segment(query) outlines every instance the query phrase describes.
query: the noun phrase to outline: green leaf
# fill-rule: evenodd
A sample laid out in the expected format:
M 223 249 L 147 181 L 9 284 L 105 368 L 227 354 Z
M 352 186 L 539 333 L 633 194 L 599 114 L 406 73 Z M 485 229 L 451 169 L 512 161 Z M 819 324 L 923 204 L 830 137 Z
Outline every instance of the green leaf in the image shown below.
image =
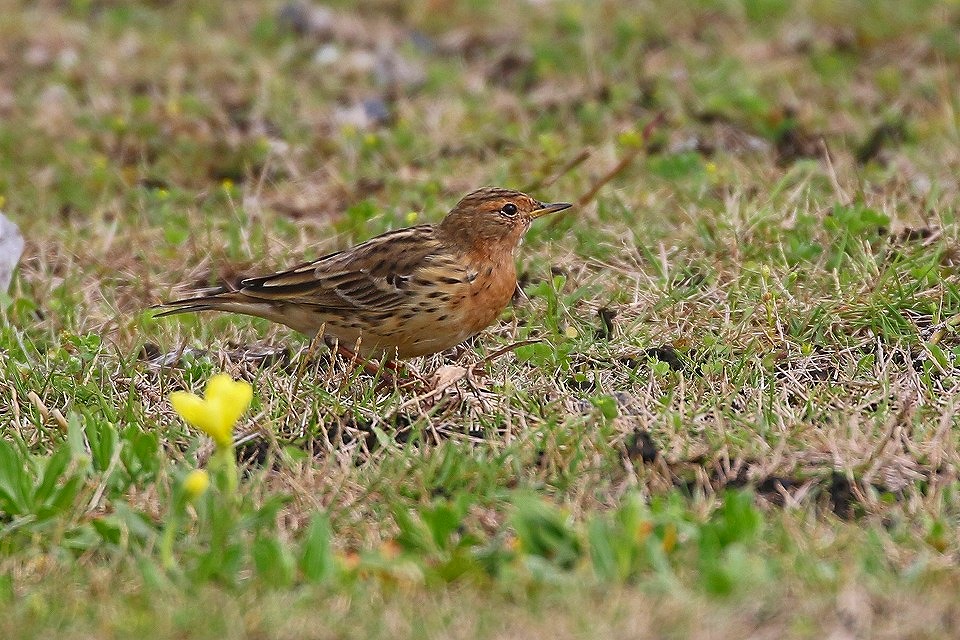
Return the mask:
M 754 498 L 751 491 L 739 491 L 726 494 L 722 505 L 714 514 L 711 520 L 719 534 L 721 543 L 725 546 L 737 542 L 751 542 L 759 532 L 762 525 L 762 516 L 754 504 Z
M 90 450 L 94 467 L 97 471 L 104 472 L 109 469 L 119 442 L 119 436 L 116 429 L 112 423 L 96 417 L 86 416 L 84 421 L 86 435 L 90 446 Z
M 576 531 L 572 529 L 567 520 L 567 516 L 554 506 L 534 495 L 520 494 L 513 500 L 516 510 L 511 521 L 516 532 L 521 551 L 529 555 L 539 556 L 552 561 L 564 569 L 570 569 L 580 557 L 582 550 Z
M 429 554 L 435 552 L 437 548 L 429 529 L 420 517 L 416 516 L 406 508 L 401 506 L 394 511 L 394 519 L 399 530 L 396 540 L 406 551 Z
M 845 232 L 853 236 L 859 236 L 868 233 L 875 233 L 881 228 L 889 226 L 890 218 L 884 214 L 861 204 L 847 205 L 835 205 L 830 216 L 825 218 L 824 225 L 828 230 Z
M 290 502 L 291 496 L 284 494 L 278 494 L 267 497 L 261 507 L 254 512 L 250 519 L 250 527 L 256 531 L 271 531 L 275 527 L 278 515 L 281 509 Z
M 443 549 L 449 546 L 451 537 L 461 524 L 463 514 L 447 501 L 437 503 L 431 508 L 424 509 L 421 513 L 424 522 L 428 528 L 437 547 Z
M 372 428 L 378 443 L 382 448 L 389 448 L 393 443 L 392 439 L 389 437 L 383 429 L 375 425 Z
M 291 461 L 295 463 L 305 461 L 309 456 L 308 452 L 301 446 L 293 445 L 284 445 L 282 448 L 283 454 Z
M 941 347 L 937 344 L 933 342 L 928 342 L 926 345 L 929 353 L 932 358 L 937 364 L 939 369 L 944 372 L 949 372 L 952 368 L 948 357 Z
M 150 518 L 143 513 L 122 500 L 113 500 L 114 516 L 115 521 L 127 534 L 128 538 L 144 544 L 154 539 L 157 534 L 157 529 Z
M 10 515 L 14 516 L 27 514 L 31 511 L 29 497 L 28 499 L 30 485 L 23 459 L 15 446 L 0 438 L 0 509 Z
M 51 496 L 58 482 L 61 478 L 71 459 L 71 451 L 69 445 L 65 443 L 47 460 L 44 470 L 42 478 L 40 483 L 34 492 L 33 499 L 35 505 L 45 504 Z
M 675 180 L 703 174 L 704 168 L 701 156 L 695 152 L 684 152 L 675 154 L 667 154 L 651 157 L 648 162 L 650 172 L 668 180 Z
M 55 494 L 49 505 L 51 513 L 62 513 L 73 507 L 78 494 L 83 486 L 84 481 L 82 477 L 76 475 L 69 478 Z
M 134 425 L 130 425 L 122 432 L 122 446 L 120 455 L 123 466 L 133 482 L 145 483 L 153 479 L 159 469 L 160 464 L 159 451 L 159 437 L 154 433 L 144 432 Z
M 611 538 L 613 533 L 609 524 L 598 518 L 594 518 L 589 524 L 587 533 L 590 557 L 593 565 L 594 572 L 602 581 L 613 581 L 619 578 L 616 559 Z
M 259 537 L 254 541 L 252 552 L 255 568 L 258 575 L 268 585 L 274 587 L 285 587 L 293 582 L 294 574 L 294 563 L 289 553 L 276 537 Z
M 614 397 L 607 395 L 599 395 L 591 398 L 591 403 L 595 407 L 600 410 L 602 416 L 607 420 L 614 420 L 618 415 L 618 406 Z
M 307 580 L 316 583 L 329 581 L 335 576 L 336 570 L 335 558 L 331 542 L 332 534 L 329 519 L 326 513 L 317 513 L 312 518 L 301 549 L 300 568 Z
M 68 418 L 67 441 L 70 447 L 72 459 L 88 461 L 89 458 L 84 437 L 84 426 L 78 413 L 70 413 Z
M 121 529 L 112 516 L 103 516 L 105 517 L 96 518 L 91 521 L 92 526 L 107 544 L 118 545 L 121 539 Z

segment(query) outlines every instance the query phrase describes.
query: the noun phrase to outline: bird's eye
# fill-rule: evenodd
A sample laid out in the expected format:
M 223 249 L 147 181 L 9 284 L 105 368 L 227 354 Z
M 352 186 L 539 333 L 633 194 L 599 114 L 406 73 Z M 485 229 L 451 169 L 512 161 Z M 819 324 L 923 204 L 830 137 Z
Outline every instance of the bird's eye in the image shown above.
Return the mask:
M 507 203 L 502 207 L 501 212 L 508 217 L 512 217 L 516 215 L 518 211 L 518 207 L 512 203 Z

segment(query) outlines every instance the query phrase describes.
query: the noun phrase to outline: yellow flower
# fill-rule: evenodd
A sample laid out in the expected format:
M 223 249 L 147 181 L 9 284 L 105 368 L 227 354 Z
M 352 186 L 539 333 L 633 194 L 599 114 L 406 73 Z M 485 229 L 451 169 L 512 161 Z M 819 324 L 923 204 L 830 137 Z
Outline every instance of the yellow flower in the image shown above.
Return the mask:
M 621 145 L 628 148 L 638 148 L 643 146 L 643 134 L 634 129 L 630 130 L 622 133 L 618 136 L 618 140 Z
M 192 502 L 196 500 L 205 493 L 208 488 L 210 483 L 209 474 L 203 470 L 193 470 L 184 478 L 183 486 L 188 500 Z
M 669 554 L 676 546 L 679 537 L 677 527 L 672 523 L 668 523 L 665 527 L 662 542 L 663 551 Z
M 229 448 L 232 443 L 232 431 L 239 418 L 249 407 L 252 397 L 252 386 L 244 381 L 234 381 L 228 374 L 222 373 L 214 376 L 207 383 L 203 398 L 192 393 L 180 391 L 171 393 L 169 399 L 176 413 L 185 421 L 210 436 L 219 448 Z

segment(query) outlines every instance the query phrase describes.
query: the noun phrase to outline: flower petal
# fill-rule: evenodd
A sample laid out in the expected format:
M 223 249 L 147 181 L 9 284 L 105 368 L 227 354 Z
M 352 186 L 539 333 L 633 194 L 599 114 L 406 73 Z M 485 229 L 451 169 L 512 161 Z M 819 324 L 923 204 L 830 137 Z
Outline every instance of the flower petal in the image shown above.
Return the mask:
M 209 381 L 205 391 L 205 397 L 207 401 L 216 406 L 219 413 L 219 420 L 223 428 L 231 430 L 242 414 L 248 409 L 252 399 L 252 386 L 244 381 L 234 381 L 226 374 L 218 374 Z
M 202 398 L 192 393 L 181 391 L 171 392 L 169 396 L 170 403 L 177 414 L 186 422 L 191 425 L 201 429 L 205 429 L 203 425 L 209 423 L 210 413 L 210 409 Z
M 210 482 L 209 475 L 206 471 L 197 469 L 190 472 L 184 480 L 183 485 L 184 489 L 189 500 L 194 501 L 198 498 L 208 489 Z
M 204 395 L 205 399 L 210 399 L 229 393 L 229 389 L 235 384 L 234 380 L 228 374 L 221 372 L 211 377 L 205 386 Z
M 208 403 L 213 407 L 211 423 L 207 432 L 213 439 L 218 447 L 229 447 L 232 443 L 233 422 L 227 422 L 224 418 L 224 414 L 220 406 L 216 402 Z
M 218 446 L 223 447 L 229 446 L 232 442 L 232 423 L 225 423 L 222 410 L 218 403 L 213 403 L 187 392 L 172 392 L 170 396 L 170 402 L 174 409 L 187 423 L 200 430 L 212 438 Z
M 175 411 L 187 422 L 212 437 L 219 448 L 231 447 L 233 429 L 240 416 L 248 409 L 252 399 L 252 386 L 244 381 L 235 381 L 227 374 L 221 373 L 212 377 L 208 382 L 205 389 L 205 397 L 201 398 L 194 394 L 185 392 L 175 392 L 170 394 L 170 401 Z

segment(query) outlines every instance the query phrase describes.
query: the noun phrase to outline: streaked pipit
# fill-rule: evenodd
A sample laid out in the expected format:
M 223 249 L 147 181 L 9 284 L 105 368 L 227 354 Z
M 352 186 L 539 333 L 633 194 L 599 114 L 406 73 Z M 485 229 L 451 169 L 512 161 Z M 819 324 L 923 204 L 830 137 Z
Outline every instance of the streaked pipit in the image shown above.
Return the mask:
M 229 311 L 265 318 L 310 335 L 322 330 L 350 349 L 357 343 L 363 356 L 407 358 L 435 353 L 453 347 L 493 323 L 511 299 L 517 286 L 514 252 L 535 218 L 571 207 L 566 203 L 546 204 L 518 191 L 487 187 L 468 194 L 438 224 L 414 226 L 382 234 L 352 248 L 333 253 L 282 272 L 243 280 L 238 289 L 219 288 L 195 297 L 165 303 L 162 315 L 207 310 Z

